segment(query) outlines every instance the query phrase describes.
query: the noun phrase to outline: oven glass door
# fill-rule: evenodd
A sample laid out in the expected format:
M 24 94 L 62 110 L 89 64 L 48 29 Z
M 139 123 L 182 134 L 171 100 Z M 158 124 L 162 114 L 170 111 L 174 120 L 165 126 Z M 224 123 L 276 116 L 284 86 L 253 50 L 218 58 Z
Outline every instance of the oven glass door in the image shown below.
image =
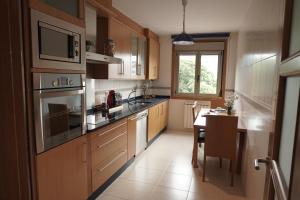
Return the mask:
M 43 92 L 39 94 L 40 98 L 39 99 L 40 103 L 39 112 L 39 124 L 37 132 L 40 135 L 37 138 L 37 149 L 38 153 L 44 151 L 53 147 L 64 143 L 83 134 L 85 129 L 84 102 L 84 90 L 77 90 L 75 91 L 53 92 Z

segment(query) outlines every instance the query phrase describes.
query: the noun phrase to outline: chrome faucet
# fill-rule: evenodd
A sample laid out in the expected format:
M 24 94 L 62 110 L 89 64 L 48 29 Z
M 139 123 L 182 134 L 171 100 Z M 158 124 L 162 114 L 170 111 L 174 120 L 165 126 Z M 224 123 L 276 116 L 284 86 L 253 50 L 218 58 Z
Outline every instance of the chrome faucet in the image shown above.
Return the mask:
M 134 103 L 136 103 L 136 89 L 134 89 L 129 93 L 128 98 L 128 104 L 132 103 L 131 102 L 131 98 L 130 98 L 133 93 L 134 93 Z

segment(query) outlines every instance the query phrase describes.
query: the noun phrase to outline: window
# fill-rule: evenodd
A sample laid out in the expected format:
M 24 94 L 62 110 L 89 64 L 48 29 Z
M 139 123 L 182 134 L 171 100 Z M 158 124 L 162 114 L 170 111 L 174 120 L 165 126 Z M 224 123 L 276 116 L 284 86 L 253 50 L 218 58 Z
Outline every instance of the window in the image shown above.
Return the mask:
M 198 48 L 201 50 L 196 50 L 197 48 L 193 47 L 189 49 L 175 49 L 173 57 L 173 82 L 172 89 L 173 87 L 172 96 L 175 97 L 218 97 L 222 96 L 222 88 L 223 58 L 224 50 L 220 50 L 220 48 L 216 48 L 219 50 L 205 50 Z

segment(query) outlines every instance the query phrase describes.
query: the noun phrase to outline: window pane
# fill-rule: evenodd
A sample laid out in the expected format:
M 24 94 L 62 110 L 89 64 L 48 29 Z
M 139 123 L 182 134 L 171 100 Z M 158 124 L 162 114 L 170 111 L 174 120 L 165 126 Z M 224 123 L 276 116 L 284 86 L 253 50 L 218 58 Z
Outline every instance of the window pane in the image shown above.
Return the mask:
M 200 90 L 200 94 L 217 94 L 217 90 L 218 76 L 219 55 L 201 55 L 201 65 Z
M 178 93 L 194 93 L 195 89 L 195 69 L 196 59 L 196 55 L 180 55 L 179 58 L 179 65 L 178 84 Z

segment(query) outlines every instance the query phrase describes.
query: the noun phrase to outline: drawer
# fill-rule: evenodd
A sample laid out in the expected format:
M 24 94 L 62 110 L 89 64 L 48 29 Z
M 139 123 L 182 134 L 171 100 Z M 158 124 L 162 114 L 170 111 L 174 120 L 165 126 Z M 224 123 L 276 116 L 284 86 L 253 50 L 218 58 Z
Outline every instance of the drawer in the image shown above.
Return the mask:
M 99 148 L 100 147 L 111 141 L 115 138 L 127 132 L 127 120 L 125 119 L 118 122 L 112 124 L 102 129 L 98 130 L 94 133 L 91 136 L 91 150 L 92 152 L 98 150 Z
M 93 170 L 92 177 L 92 181 L 93 191 L 95 191 L 97 189 L 106 181 L 116 172 L 127 162 L 127 153 L 126 149 L 120 151 L 115 154 L 113 159 L 110 159 L 110 160 L 107 164 L 99 166 Z
M 97 150 L 93 151 L 92 154 L 92 166 L 93 168 L 100 163 L 106 162 L 104 161 L 108 159 L 113 159 L 114 157 L 114 153 L 118 152 L 120 150 L 126 150 L 127 148 L 127 132 L 126 132 L 119 135 L 107 142 L 102 144 L 101 146 L 97 146 Z M 105 165 L 106 163 L 102 164 Z M 107 161 L 109 162 L 111 160 Z

